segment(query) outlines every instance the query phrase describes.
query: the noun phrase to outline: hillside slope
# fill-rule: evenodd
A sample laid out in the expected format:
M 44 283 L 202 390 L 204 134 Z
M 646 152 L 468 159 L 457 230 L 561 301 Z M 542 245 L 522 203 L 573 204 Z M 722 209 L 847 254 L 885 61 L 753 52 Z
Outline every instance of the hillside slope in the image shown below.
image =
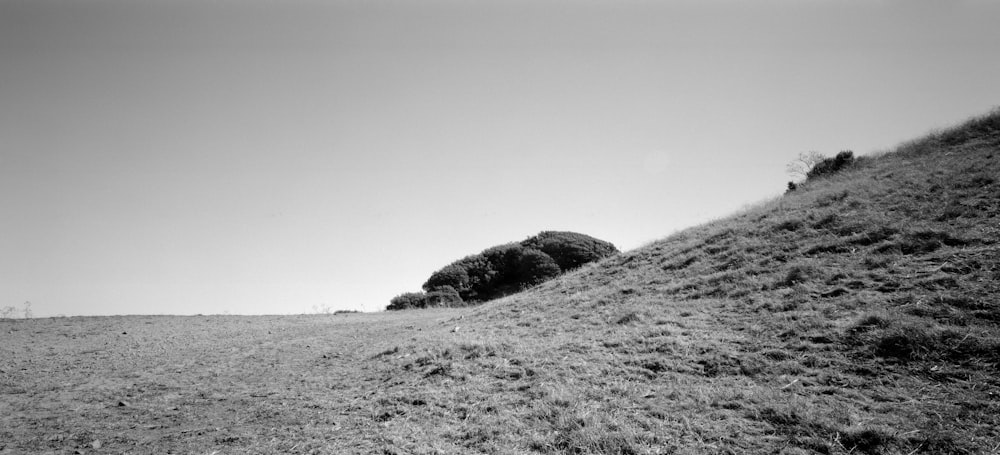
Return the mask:
M 587 265 L 533 289 L 479 306 L 340 315 L 57 318 L 0 321 L 0 453 L 407 454 L 491 453 L 654 454 L 1000 454 L 1000 150 L 1000 110 L 950 130 L 905 144 L 894 152 L 860 158 L 847 170 L 800 185 L 798 190 L 744 212 L 676 234 L 642 248 Z
M 1000 453 L 1000 151 L 1000 110 L 952 129 L 905 144 L 890 153 L 860 158 L 851 169 L 801 185 L 797 191 L 734 216 L 684 231 L 666 239 L 588 267 L 527 292 L 480 307 L 407 339 L 388 341 L 373 360 L 386 372 L 386 386 L 377 391 L 372 412 L 385 453 L 487 452 L 610 453 Z

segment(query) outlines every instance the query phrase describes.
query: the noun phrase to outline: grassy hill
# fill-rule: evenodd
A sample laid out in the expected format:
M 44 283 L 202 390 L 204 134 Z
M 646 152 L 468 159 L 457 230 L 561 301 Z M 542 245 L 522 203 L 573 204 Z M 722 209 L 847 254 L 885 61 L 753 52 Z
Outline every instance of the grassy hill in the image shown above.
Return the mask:
M 388 452 L 440 451 L 583 453 L 1000 453 L 1000 115 L 1000 110 L 949 130 L 907 143 L 890 153 L 861 157 L 851 169 L 801 185 L 798 190 L 737 215 L 688 230 L 510 298 L 481 307 L 444 326 L 458 332 L 431 331 L 391 345 L 375 360 L 393 375 L 377 395 L 374 412 Z
M 954 128 L 907 143 L 889 153 L 865 156 L 835 175 L 812 180 L 776 200 L 587 266 L 530 290 L 474 308 L 421 310 L 359 315 L 282 317 L 78 318 L 0 322 L 0 453 L 381 453 L 385 454 L 482 453 L 659 454 L 742 453 L 827 454 L 1000 453 L 1000 128 L 1000 110 Z

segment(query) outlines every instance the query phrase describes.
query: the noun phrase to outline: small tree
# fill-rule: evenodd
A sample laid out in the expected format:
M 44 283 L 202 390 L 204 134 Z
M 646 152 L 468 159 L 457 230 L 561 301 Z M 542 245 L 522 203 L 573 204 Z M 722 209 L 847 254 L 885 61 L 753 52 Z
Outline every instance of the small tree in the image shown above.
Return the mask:
M 796 159 L 789 163 L 786 167 L 786 172 L 794 178 L 799 179 L 806 179 L 811 169 L 826 158 L 823 155 L 815 151 L 810 151 L 808 152 L 800 153 Z

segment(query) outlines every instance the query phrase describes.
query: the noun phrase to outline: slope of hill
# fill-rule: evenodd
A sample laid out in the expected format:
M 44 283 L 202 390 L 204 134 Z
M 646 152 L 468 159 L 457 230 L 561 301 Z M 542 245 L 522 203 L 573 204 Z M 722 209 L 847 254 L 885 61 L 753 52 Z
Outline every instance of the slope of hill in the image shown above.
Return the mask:
M 703 453 L 942 454 L 1000 453 L 1000 129 L 1000 110 L 957 127 L 903 145 L 891 153 L 859 158 L 850 169 L 805 183 L 792 193 L 730 217 L 678 233 L 659 242 L 585 266 L 530 290 L 476 307 L 337 316 L 259 317 L 127 317 L 0 321 L 0 453 L 435 453 L 699 454 Z
M 839 174 L 805 183 L 796 191 L 740 214 L 692 229 L 471 312 L 455 333 L 432 332 L 389 347 L 379 359 L 392 379 L 378 394 L 375 412 L 387 448 L 502 453 L 513 450 L 552 453 L 993 453 L 1000 451 L 1000 181 L 1000 110 L 952 129 L 905 144 L 892 153 L 863 157 Z

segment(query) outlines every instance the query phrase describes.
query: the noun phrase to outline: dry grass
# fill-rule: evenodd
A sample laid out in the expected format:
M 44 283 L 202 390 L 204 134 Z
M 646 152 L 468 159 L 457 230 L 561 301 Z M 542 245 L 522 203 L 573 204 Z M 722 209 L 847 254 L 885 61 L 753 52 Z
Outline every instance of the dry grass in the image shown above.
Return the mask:
M 529 291 L 474 308 L 369 315 L 219 319 L 189 326 L 183 318 L 152 319 L 150 328 L 173 327 L 186 342 L 166 345 L 156 335 L 132 341 L 101 332 L 119 324 L 142 334 L 142 319 L 66 320 L 3 322 L 2 392 L 7 406 L 0 424 L 0 450 L 35 452 L 83 447 L 97 439 L 112 453 L 421 453 L 698 454 L 702 453 L 945 454 L 1000 453 L 1000 245 L 1000 111 L 957 128 L 902 145 L 898 152 L 860 158 L 849 170 L 804 184 L 784 197 L 579 270 Z M 62 362 L 99 355 L 113 370 Z M 71 345 L 57 334 L 85 330 Z M 107 375 L 106 382 L 83 381 L 83 373 Z M 122 397 L 130 403 L 123 409 L 110 404 Z

